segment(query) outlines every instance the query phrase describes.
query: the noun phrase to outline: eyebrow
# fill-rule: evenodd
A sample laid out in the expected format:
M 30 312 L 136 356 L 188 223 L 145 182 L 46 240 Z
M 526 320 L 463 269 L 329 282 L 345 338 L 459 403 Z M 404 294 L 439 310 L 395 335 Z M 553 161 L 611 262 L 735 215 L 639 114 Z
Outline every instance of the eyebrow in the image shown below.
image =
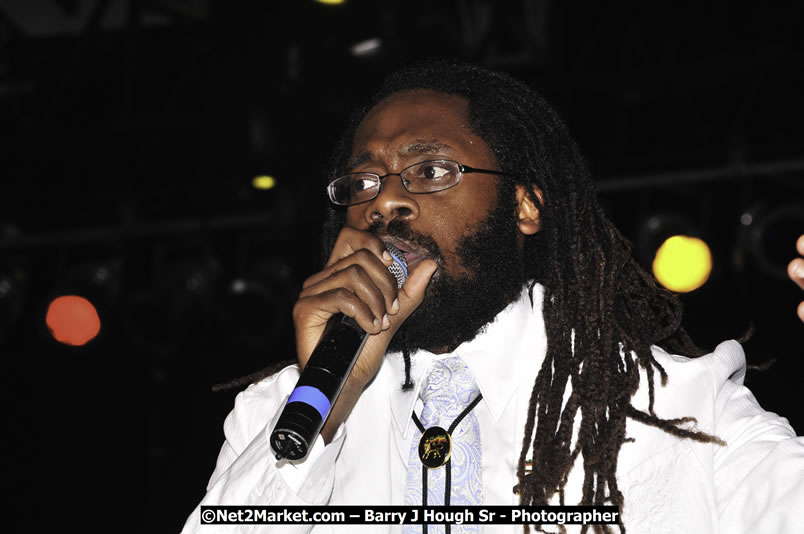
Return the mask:
M 437 154 L 446 152 L 449 153 L 455 151 L 451 146 L 435 140 L 416 140 L 400 148 L 399 154 L 403 155 L 426 154 Z M 368 151 L 364 151 L 350 157 L 346 164 L 346 168 L 350 170 L 368 161 L 374 159 L 374 155 Z
M 406 155 L 413 154 L 435 154 L 443 152 L 451 152 L 454 150 L 449 145 L 436 141 L 415 141 L 407 145 L 399 152 Z

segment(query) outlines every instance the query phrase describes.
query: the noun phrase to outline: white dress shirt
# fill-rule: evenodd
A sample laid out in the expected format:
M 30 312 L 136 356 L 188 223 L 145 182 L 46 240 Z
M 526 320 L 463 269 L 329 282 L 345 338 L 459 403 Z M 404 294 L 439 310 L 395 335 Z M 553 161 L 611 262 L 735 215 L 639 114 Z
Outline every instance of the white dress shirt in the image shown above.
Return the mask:
M 662 418 L 696 417 L 696 429 L 721 437 L 727 447 L 676 438 L 656 428 L 627 419 L 627 436 L 635 441 L 623 443 L 618 460 L 617 481 L 625 499 L 623 518 L 628 533 L 804 533 L 804 439 L 797 437 L 785 419 L 763 410 L 743 384 L 746 362 L 740 344 L 727 340 L 706 356 L 692 359 L 669 354 L 653 346 L 654 356 L 670 375 L 666 387 L 656 384 L 655 413 Z M 374 380 L 367 387 L 349 417 L 328 445 L 319 437 L 305 460 L 276 462 L 268 437 L 300 374 L 296 366 L 289 367 L 241 392 L 224 424 L 225 441 L 201 505 L 361 505 L 404 504 L 408 456 L 415 428 L 410 415 L 422 409 L 417 390 L 432 359 L 443 357 L 420 351 L 412 356 L 413 391 L 403 392 L 404 367 L 400 354 L 388 354 Z M 483 452 L 482 469 L 484 504 L 518 505 L 518 497 L 513 493 L 528 404 L 535 377 L 547 350 L 542 311 L 542 287 L 535 285 L 532 297 L 526 289 L 518 300 L 503 311 L 479 336 L 455 349 L 473 373 L 484 399 L 473 409 L 480 423 Z M 189 516 L 183 532 L 303 532 L 316 531 L 400 532 L 394 525 L 357 526 L 305 525 L 222 526 L 200 525 L 198 508 Z M 565 493 L 565 504 L 579 503 L 584 475 L 580 456 L 569 476 Z M 631 403 L 638 409 L 648 411 L 647 375 L 641 370 L 640 388 Z M 522 532 L 522 526 L 483 526 L 483 532 Z

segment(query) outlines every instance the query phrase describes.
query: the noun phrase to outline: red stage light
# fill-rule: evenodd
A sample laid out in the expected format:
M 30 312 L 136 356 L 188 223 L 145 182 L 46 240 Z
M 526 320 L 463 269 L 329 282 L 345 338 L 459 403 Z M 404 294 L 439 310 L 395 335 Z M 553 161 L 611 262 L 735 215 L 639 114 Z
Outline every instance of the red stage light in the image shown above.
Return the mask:
M 84 345 L 96 337 L 100 330 L 101 325 L 97 310 L 90 301 L 82 297 L 74 295 L 56 297 L 49 305 L 46 315 L 46 323 L 54 339 L 66 345 L 77 346 Z

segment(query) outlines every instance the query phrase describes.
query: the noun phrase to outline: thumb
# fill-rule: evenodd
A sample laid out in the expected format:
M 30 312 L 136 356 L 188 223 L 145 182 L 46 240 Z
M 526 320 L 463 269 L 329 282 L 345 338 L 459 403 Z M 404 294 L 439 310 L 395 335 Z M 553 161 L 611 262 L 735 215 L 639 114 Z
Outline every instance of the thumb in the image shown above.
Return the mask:
M 438 266 L 436 262 L 428 259 L 422 261 L 413 269 L 398 293 L 399 309 L 396 313 L 390 316 L 390 327 L 377 335 L 371 336 L 365 346 L 364 353 L 368 354 L 373 352 L 382 356 L 391 340 L 401 325 L 420 304 L 424 298 L 425 291 Z
M 404 318 L 414 311 L 421 303 L 424 297 L 425 291 L 433 275 L 438 268 L 438 264 L 434 260 L 427 259 L 421 261 L 413 270 L 398 293 L 400 308 L 398 315 Z

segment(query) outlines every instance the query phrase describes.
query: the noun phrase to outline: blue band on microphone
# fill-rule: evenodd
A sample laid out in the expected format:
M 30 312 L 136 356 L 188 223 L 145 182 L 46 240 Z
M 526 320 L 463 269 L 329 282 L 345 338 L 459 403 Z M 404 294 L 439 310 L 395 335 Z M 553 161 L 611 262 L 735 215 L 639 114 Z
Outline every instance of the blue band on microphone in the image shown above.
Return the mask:
M 316 409 L 321 414 L 322 420 L 325 420 L 331 408 L 331 404 L 328 398 L 320 391 L 314 387 L 310 386 L 299 386 L 291 393 L 287 404 L 294 402 L 301 402 L 309 405 Z

